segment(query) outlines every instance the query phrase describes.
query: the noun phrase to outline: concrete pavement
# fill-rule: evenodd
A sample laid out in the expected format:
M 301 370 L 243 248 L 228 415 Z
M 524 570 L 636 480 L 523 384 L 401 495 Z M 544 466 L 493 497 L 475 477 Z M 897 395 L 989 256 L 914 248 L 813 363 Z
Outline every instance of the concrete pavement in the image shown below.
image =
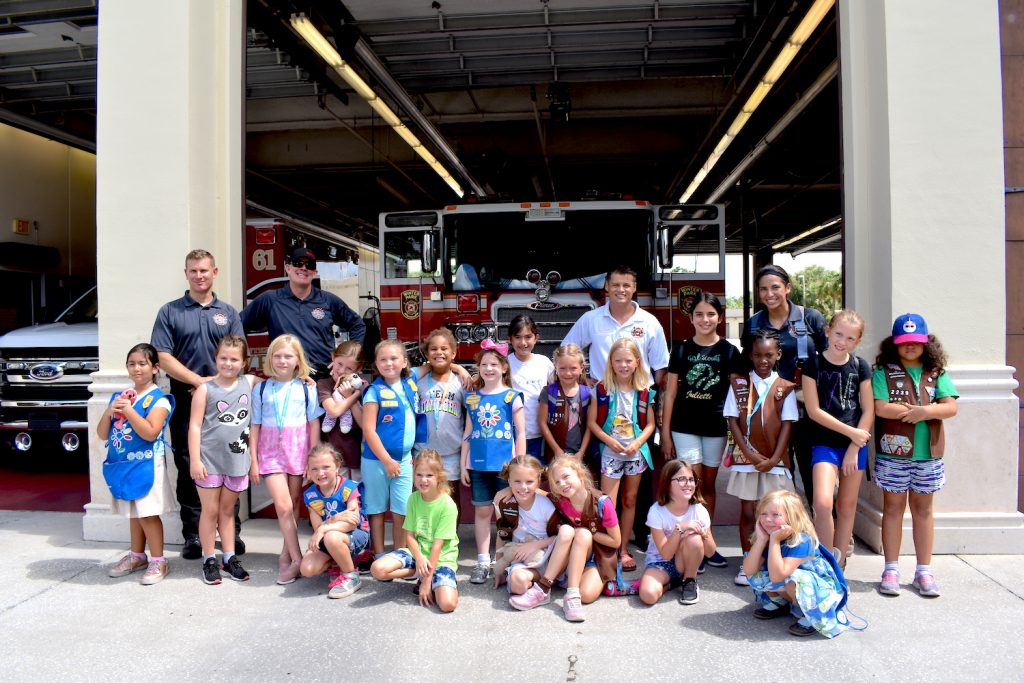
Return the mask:
M 879 595 L 876 590 L 882 559 L 862 548 L 849 560 L 850 609 L 869 623 L 864 632 L 848 632 L 831 641 L 820 637 L 796 638 L 787 633 L 788 618 L 762 623 L 752 618 L 750 591 L 732 585 L 739 553 L 735 526 L 715 529 L 723 554 L 730 558 L 729 569 L 710 569 L 700 577 L 700 602 L 692 606 L 679 605 L 674 594 L 647 608 L 636 598 L 602 598 L 586 608 L 586 623 L 569 624 L 561 616 L 561 592 L 556 589 L 554 603 L 522 614 L 508 607 L 506 592 L 468 583 L 472 555 L 472 526 L 461 527 L 460 606 L 451 616 L 419 607 L 408 583 L 379 584 L 366 577 L 363 589 L 346 600 L 327 600 L 325 578 L 301 580 L 284 588 L 274 584 L 280 540 L 274 521 L 254 519 L 243 526 L 248 553 L 243 560 L 253 579 L 208 587 L 200 580 L 200 562 L 180 560 L 177 546 L 168 547 L 172 570 L 163 584 L 140 586 L 141 572 L 118 580 L 106 577 L 107 568 L 126 550 L 121 544 L 82 541 L 80 514 L 1 511 L 0 516 L 0 586 L 0 680 L 55 679 L 80 681 L 237 679 L 318 681 L 347 679 L 571 681 L 570 656 L 576 681 L 643 680 L 809 680 L 838 677 L 847 680 L 1024 680 L 1024 650 L 1017 632 L 1024 620 L 1023 556 L 938 556 L 933 563 L 945 595 L 937 599 L 920 598 L 909 586 L 897 599 Z M 905 582 L 913 575 L 913 557 L 900 559 Z

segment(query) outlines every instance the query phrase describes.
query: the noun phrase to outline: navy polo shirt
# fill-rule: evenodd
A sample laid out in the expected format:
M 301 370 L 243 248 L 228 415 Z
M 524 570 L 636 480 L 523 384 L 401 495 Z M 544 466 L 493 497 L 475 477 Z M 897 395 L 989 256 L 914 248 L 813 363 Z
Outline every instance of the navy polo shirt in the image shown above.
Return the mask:
M 782 357 L 778 364 L 778 374 L 784 379 L 793 381 L 796 375 L 798 347 L 796 330 L 794 323 L 799 321 L 801 316 L 796 306 L 791 300 L 787 299 L 790 311 L 788 321 L 780 328 L 773 328 L 779 332 Z M 804 321 L 807 331 L 807 346 L 808 358 L 813 358 L 816 352 L 824 350 L 827 345 L 825 332 L 826 322 L 822 314 L 814 308 L 804 307 Z M 745 358 L 749 361 L 750 346 L 753 333 L 761 327 L 771 327 L 766 311 L 762 309 L 753 315 L 747 322 L 742 333 L 741 342 Z
M 182 298 L 171 301 L 160 308 L 153 327 L 151 343 L 158 351 L 169 353 L 191 371 L 205 377 L 216 375 L 215 351 L 220 338 L 230 334 L 245 336 L 239 315 L 234 307 L 216 297 L 206 306 L 199 304 L 186 292 Z
M 249 332 L 266 329 L 271 340 L 282 334 L 291 334 L 299 338 L 311 367 L 322 369 L 328 366 L 335 348 L 334 325 L 347 332 L 351 340 L 362 342 L 365 336 L 365 324 L 361 316 L 348 307 L 343 300 L 334 294 L 314 287 L 305 299 L 300 299 L 292 293 L 290 286 L 286 284 L 281 288 L 262 294 L 246 306 L 241 313 L 242 326 Z

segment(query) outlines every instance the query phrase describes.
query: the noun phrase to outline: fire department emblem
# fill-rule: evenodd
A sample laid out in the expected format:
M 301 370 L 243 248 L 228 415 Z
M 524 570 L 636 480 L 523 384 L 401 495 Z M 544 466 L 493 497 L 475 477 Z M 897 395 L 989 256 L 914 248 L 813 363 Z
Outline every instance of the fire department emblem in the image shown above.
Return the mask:
M 421 305 L 420 298 L 420 292 L 417 290 L 406 290 L 401 293 L 400 300 L 402 316 L 407 319 L 412 320 L 417 319 L 420 315 L 420 309 Z
M 227 315 L 221 312 L 213 313 L 212 319 L 214 323 L 218 326 L 222 327 L 227 325 L 229 321 Z
M 639 338 L 644 336 L 644 330 L 642 326 L 637 325 L 632 327 L 631 332 L 631 336 L 635 338 Z
M 317 307 L 312 310 L 311 314 L 314 319 L 319 320 L 323 320 L 327 315 L 324 309 L 320 307 Z
M 683 286 L 678 291 L 677 302 L 680 312 L 689 317 L 691 317 L 696 304 L 702 293 L 702 288 L 695 286 Z

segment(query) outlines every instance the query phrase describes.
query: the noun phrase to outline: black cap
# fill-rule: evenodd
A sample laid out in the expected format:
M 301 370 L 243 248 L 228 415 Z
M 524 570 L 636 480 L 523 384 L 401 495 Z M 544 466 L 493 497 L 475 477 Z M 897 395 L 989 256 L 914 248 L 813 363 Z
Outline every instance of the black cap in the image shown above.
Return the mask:
M 296 247 L 289 253 L 289 263 L 297 266 L 299 261 L 304 261 L 308 270 L 315 270 L 317 266 L 316 256 L 314 252 L 307 247 Z

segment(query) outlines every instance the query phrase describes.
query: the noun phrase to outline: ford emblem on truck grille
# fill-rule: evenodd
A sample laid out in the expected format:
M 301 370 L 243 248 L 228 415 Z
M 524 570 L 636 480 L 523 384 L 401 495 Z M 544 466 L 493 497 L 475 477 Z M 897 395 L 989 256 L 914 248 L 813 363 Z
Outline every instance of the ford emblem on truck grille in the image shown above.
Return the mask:
M 43 363 L 32 366 L 29 370 L 29 376 L 40 381 L 50 381 L 60 378 L 64 373 L 63 368 L 59 365 L 51 363 Z

